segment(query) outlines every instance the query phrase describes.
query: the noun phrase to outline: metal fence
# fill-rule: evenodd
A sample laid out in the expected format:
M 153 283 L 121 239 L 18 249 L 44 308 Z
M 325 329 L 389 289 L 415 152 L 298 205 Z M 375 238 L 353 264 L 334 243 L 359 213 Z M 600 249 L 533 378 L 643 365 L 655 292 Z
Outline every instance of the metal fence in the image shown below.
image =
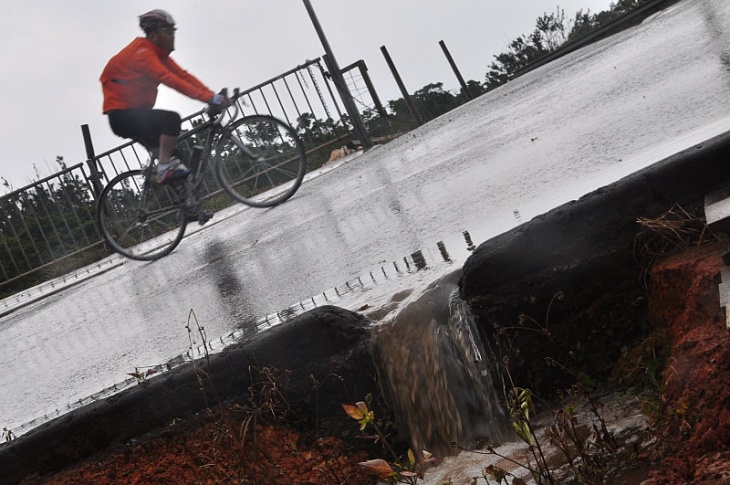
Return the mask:
M 104 246 L 95 221 L 96 197 L 102 187 L 117 174 L 146 165 L 149 155 L 145 148 L 132 141 L 96 155 L 88 129 L 85 125 L 82 129 L 85 138 L 88 160 L 61 170 L 57 173 L 0 197 L 0 208 L 4 216 L 0 223 L 0 287 L 96 248 L 100 251 L 92 254 L 91 258 L 103 256 Z M 285 121 L 296 129 L 303 140 L 308 153 L 310 170 L 317 168 L 328 160 L 331 151 L 355 137 L 329 75 L 318 57 L 267 81 L 242 92 L 239 101 L 242 114 L 269 114 Z M 368 77 L 365 62 L 359 61 L 341 70 L 348 80 L 348 86 L 361 112 L 377 113 L 385 121 L 378 126 L 387 126 L 387 116 Z M 187 133 L 205 116 L 202 110 L 183 119 L 183 133 L 179 139 L 183 150 L 191 148 Z M 218 187 L 207 187 L 210 193 Z
M 85 163 L 69 167 L 0 198 L 0 209 L 4 217 L 0 221 L 0 276 L 3 282 L 9 282 L 30 272 L 42 269 L 54 262 L 71 256 L 100 244 L 100 237 L 94 221 L 94 193 Z
M 241 92 L 239 103 L 242 115 L 257 114 L 268 114 L 283 120 L 295 128 L 303 140 L 310 157 L 310 169 L 319 167 L 329 156 L 327 149 L 353 137 L 351 128 L 327 73 L 320 58 L 299 66 L 265 82 Z M 101 154 L 95 154 L 87 139 L 88 159 L 94 162 L 103 185 L 119 173 L 144 165 L 148 157 L 146 150 L 138 144 L 129 142 Z M 367 68 L 362 60 L 342 70 L 351 74 L 350 90 L 356 95 L 360 111 L 373 110 L 385 118 L 386 114 L 367 75 Z M 204 114 L 202 110 L 183 119 L 183 133 L 180 138 L 183 150 L 190 149 L 185 132 L 190 130 L 203 119 Z

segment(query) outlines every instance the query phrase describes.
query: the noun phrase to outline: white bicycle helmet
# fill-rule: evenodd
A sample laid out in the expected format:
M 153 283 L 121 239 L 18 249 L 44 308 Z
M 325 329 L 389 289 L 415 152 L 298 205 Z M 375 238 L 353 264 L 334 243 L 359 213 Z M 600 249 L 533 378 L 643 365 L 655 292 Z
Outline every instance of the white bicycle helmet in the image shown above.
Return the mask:
M 175 28 L 175 23 L 171 15 L 166 11 L 159 9 L 155 9 L 139 16 L 139 24 L 141 29 L 147 34 L 151 33 L 163 28 Z

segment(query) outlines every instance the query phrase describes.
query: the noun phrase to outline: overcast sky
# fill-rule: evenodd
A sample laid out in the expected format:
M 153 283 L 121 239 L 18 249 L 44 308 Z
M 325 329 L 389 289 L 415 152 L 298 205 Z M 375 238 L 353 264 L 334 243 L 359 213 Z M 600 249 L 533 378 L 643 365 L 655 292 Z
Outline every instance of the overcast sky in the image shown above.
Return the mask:
M 21 2 L 1 0 L 0 41 L 2 76 L 0 131 L 0 176 L 9 180 L 14 188 L 20 188 L 35 179 L 37 170 L 42 177 L 56 171 L 55 156 L 62 155 L 69 166 L 86 159 L 80 125 L 89 125 L 97 154 L 123 142 L 112 134 L 101 111 L 102 97 L 98 78 L 107 60 L 140 33 L 136 16 L 154 8 L 168 9 L 178 24 L 174 59 L 215 91 L 223 87 L 251 87 L 324 53 L 302 0 L 154 0 L 101 1 L 97 0 L 29 0 Z M 595 13 L 610 8 L 611 0 L 390 0 L 310 0 L 341 67 L 363 59 L 383 103 L 401 97 L 379 48 L 385 45 L 410 93 L 432 82 L 443 82 L 446 89 L 457 91 L 458 83 L 438 43 L 443 39 L 464 78 L 482 81 L 490 64 L 512 39 L 533 31 L 537 16 L 556 11 L 559 4 L 569 19 L 579 10 Z M 161 87 L 157 107 L 177 110 L 187 116 L 202 105 Z

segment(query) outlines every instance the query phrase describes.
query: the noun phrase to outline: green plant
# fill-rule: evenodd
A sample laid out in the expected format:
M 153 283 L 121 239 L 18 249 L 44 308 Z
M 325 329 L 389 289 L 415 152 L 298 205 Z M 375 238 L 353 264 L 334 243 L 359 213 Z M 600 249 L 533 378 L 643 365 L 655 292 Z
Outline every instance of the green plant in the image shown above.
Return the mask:
M 558 409 L 554 414 L 553 423 L 545 430 L 545 434 L 549 441 L 561 452 L 574 475 L 580 479 L 582 483 L 591 484 L 603 484 L 607 475 L 612 456 L 619 450 L 619 445 L 616 439 L 609 430 L 596 402 L 585 390 L 581 384 L 576 384 L 568 393 L 569 399 L 562 408 Z M 577 402 L 587 402 L 591 413 L 594 419 L 590 425 L 583 428 L 577 412 Z
M 527 471 L 537 485 L 551 485 L 571 480 L 591 485 L 605 483 L 620 462 L 627 462 L 638 455 L 637 451 L 628 445 L 622 446 L 609 429 L 600 404 L 587 390 L 595 388 L 596 382 L 588 375 L 574 368 L 573 356 L 560 351 L 547 323 L 547 316 L 544 325 L 529 317 L 521 316 L 518 326 L 497 328 L 495 335 L 497 346 L 499 368 L 507 388 L 505 403 L 514 432 L 520 440 L 526 444 L 529 458 L 521 462 L 500 454 L 492 447 L 486 447 L 486 454 L 497 456 Z M 540 432 L 534 422 L 535 405 L 533 391 L 515 384 L 511 366 L 511 357 L 516 348 L 515 344 L 520 332 L 526 330 L 544 336 L 552 348 L 556 350 L 557 358 L 549 357 L 545 359 L 551 367 L 561 370 L 576 381 L 566 392 L 558 393 L 559 403 L 558 409 L 553 412 L 549 424 Z M 499 484 L 508 484 L 510 477 L 512 485 L 524 483 L 521 479 L 494 464 L 482 469 L 482 479 L 489 483 L 493 479 Z M 547 449 L 556 449 L 560 457 L 548 456 Z M 560 291 L 553 298 L 548 307 L 563 297 Z M 582 408 L 588 411 L 577 412 Z
M 563 402 L 563 406 L 553 413 L 551 424 L 544 429 L 544 441 L 533 424 L 533 412 L 532 393 L 527 389 L 514 387 L 509 391 L 508 408 L 515 433 L 525 443 L 532 458 L 523 463 L 501 454 L 489 445 L 486 452 L 477 452 L 496 456 L 528 471 L 533 481 L 539 485 L 552 485 L 559 484 L 571 479 L 590 485 L 605 483 L 612 465 L 634 455 L 633 450 L 622 448 L 615 436 L 608 429 L 607 423 L 600 411 L 600 407 L 594 398 L 590 396 L 580 384 L 576 384 L 568 393 L 568 398 Z M 490 465 L 482 469 L 481 478 L 490 485 L 490 478 L 496 480 L 496 484 L 509 484 L 510 477 L 512 485 L 523 485 L 525 481 L 499 466 Z M 562 467 L 558 461 L 549 458 L 545 450 L 546 443 L 553 445 L 563 456 Z M 592 418 L 589 423 L 577 413 L 580 404 L 587 404 Z
M 529 462 L 522 466 L 528 470 L 535 481 L 539 485 L 557 483 L 552 474 L 540 441 L 537 437 L 536 433 L 531 421 L 531 417 L 534 407 L 531 391 L 514 385 L 511 380 L 511 375 L 507 374 L 511 387 L 508 393 L 508 399 L 507 404 L 509 413 L 513 428 L 520 439 L 527 444 L 528 450 L 535 461 L 534 465 Z
M 348 416 L 358 421 L 362 433 L 368 428 L 373 428 L 375 435 L 365 435 L 365 437 L 381 443 L 388 452 L 392 458 L 391 462 L 378 458 L 358 463 L 366 473 L 377 475 L 379 479 L 391 483 L 397 483 L 416 484 L 428 467 L 434 464 L 434 460 L 429 452 L 422 450 L 423 460 L 417 460 L 414 451 L 409 449 L 404 460 L 395 452 L 388 440 L 387 435 L 382 429 L 375 417 L 375 413 L 371 410 L 366 402 L 360 401 L 354 405 L 348 404 L 341 405 Z M 370 401 L 370 395 L 365 399 Z
M 532 464 L 529 460 L 525 463 L 521 463 L 499 453 L 491 446 L 487 447 L 487 454 L 495 455 L 519 467 L 526 469 L 538 485 L 558 483 L 553 477 L 546 458 L 531 422 L 531 415 L 534 410 L 531 390 L 517 387 L 513 385 L 508 394 L 507 405 L 513 429 L 519 438 L 526 443 L 536 465 Z M 512 478 L 512 485 L 524 485 L 525 481 L 506 470 L 493 464 L 483 468 L 481 476 L 487 484 L 491 483 L 490 478 L 495 479 L 497 484 L 509 485 L 508 478 Z M 479 477 L 475 477 L 473 482 L 475 485 Z

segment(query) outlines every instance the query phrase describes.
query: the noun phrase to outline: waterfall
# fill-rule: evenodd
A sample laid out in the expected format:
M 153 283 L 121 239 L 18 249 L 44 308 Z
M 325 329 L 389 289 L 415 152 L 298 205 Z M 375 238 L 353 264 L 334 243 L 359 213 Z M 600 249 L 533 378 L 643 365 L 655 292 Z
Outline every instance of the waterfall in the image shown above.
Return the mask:
M 485 347 L 466 303 L 459 298 L 456 282 L 461 272 L 455 272 L 430 285 L 425 291 L 404 304 L 403 309 L 389 321 L 379 324 L 374 334 L 374 355 L 384 392 L 393 410 L 398 425 L 414 451 L 419 454 L 425 450 L 437 457 L 444 457 L 458 452 L 451 443 L 467 448 L 475 448 L 481 441 L 496 446 L 508 435 L 509 423 L 500 397 L 504 393 L 492 374 L 491 353 Z

